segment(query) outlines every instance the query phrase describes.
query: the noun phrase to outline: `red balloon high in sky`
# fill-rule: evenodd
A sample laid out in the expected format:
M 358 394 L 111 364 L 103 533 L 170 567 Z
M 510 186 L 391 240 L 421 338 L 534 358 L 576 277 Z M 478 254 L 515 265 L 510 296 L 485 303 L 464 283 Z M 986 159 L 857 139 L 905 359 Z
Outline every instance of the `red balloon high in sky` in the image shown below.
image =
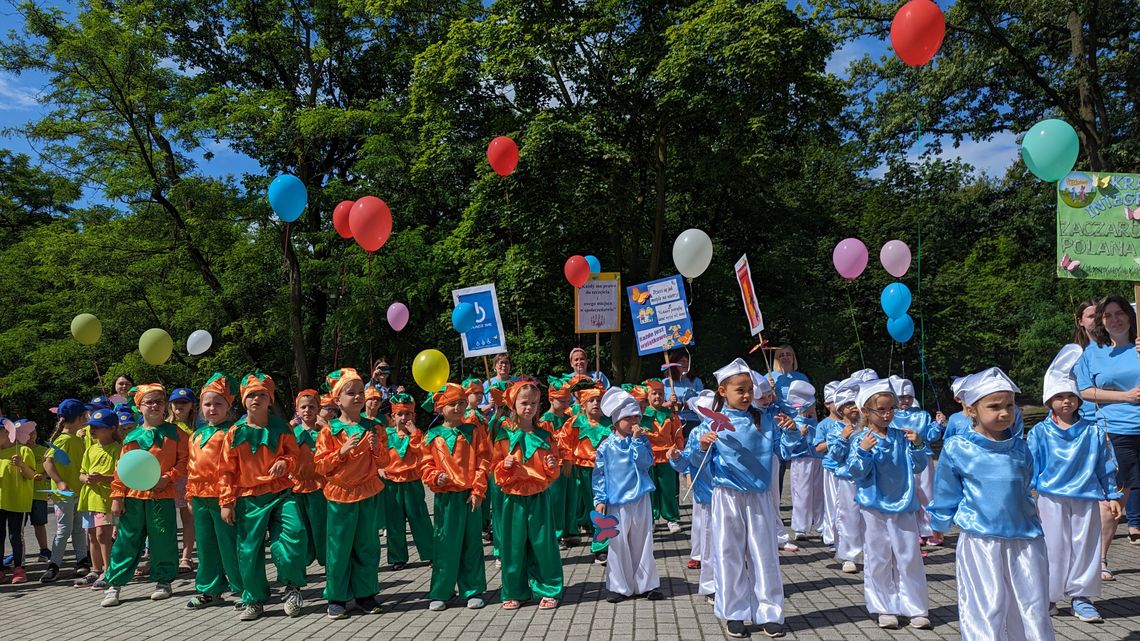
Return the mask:
M 390 236 L 393 224 L 390 210 L 384 201 L 374 196 L 365 196 L 354 203 L 349 215 L 349 222 L 353 237 L 362 248 L 369 252 L 374 252 L 381 248 Z
M 914 67 L 922 66 L 930 61 L 940 48 L 945 34 L 945 16 L 938 6 L 929 0 L 909 0 L 896 14 L 892 22 L 890 34 L 891 43 L 897 55 L 907 64 Z
M 501 176 L 506 176 L 514 172 L 519 160 L 519 151 L 517 145 L 510 137 L 500 136 L 493 139 L 487 148 L 487 158 L 493 170 Z

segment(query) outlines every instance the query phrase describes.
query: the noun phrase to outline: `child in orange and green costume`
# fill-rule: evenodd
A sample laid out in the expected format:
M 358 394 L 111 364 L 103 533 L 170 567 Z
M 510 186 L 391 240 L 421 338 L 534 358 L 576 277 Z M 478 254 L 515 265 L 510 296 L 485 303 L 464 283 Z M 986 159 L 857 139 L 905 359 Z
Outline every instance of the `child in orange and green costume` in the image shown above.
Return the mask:
M 669 462 L 671 452 L 685 450 L 685 440 L 681 422 L 675 413 L 665 405 L 665 389 L 663 381 L 659 379 L 649 379 L 644 382 L 648 406 L 644 410 L 641 425 L 646 432 L 654 457 L 654 464 L 650 471 L 650 477 L 655 487 L 651 500 L 654 521 L 662 517 L 667 523 L 670 533 L 680 532 L 679 513 L 678 475 Z
M 383 474 L 386 484 L 381 496 L 387 525 L 387 559 L 393 570 L 402 570 L 409 560 L 406 532 L 409 525 L 420 559 L 424 561 L 432 561 L 434 547 L 432 526 L 426 503 L 421 470 L 424 454 L 424 434 L 414 426 L 415 411 L 414 400 L 409 394 L 399 392 L 391 396 L 390 427 L 386 428 L 386 443 L 388 450 L 388 463 Z
M 320 432 L 327 427 L 327 422 L 319 418 L 320 406 L 320 395 L 316 390 L 306 389 L 297 394 L 294 409 L 299 421 L 292 427 L 299 447 L 297 467 L 292 476 L 294 494 L 301 509 L 308 540 L 307 566 L 316 560 L 320 566 L 326 567 L 327 523 L 327 502 L 323 492 L 324 477 L 317 472 L 314 462 L 317 439 Z
M 590 379 L 577 383 L 571 388 L 581 409 L 580 413 L 575 416 L 563 427 L 562 448 L 573 462 L 573 493 L 569 503 L 575 527 L 592 531 L 589 515 L 594 506 L 593 501 L 592 474 L 595 464 L 597 448 L 603 440 L 612 433 L 611 422 L 601 411 L 600 400 L 604 390 Z M 595 563 L 606 563 L 607 542 L 591 542 L 591 550 L 595 555 Z M 572 535 L 568 529 L 566 536 Z
M 551 510 L 556 536 L 562 549 L 568 547 L 563 536 L 572 536 L 578 531 L 572 516 L 568 518 L 568 506 L 573 487 L 573 461 L 567 458 L 559 460 L 561 472 L 546 491 L 550 498 Z M 554 439 L 559 445 L 559 450 L 561 454 L 562 432 L 563 428 L 570 418 L 569 412 L 571 395 L 568 377 L 552 377 L 548 378 L 548 397 L 551 408 L 539 418 L 539 427 L 552 434 Z

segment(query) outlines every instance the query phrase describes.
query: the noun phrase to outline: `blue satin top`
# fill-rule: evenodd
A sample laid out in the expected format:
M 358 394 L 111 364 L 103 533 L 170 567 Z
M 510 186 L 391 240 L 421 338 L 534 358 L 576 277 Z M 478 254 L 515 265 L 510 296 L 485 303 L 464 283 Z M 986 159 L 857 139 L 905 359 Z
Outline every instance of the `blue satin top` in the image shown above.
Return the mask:
M 702 424 L 695 427 L 690 433 L 680 458 L 668 460 L 670 464 L 678 473 L 689 474 L 692 484 L 692 494 L 695 502 L 705 504 L 711 503 L 712 483 L 711 473 L 708 463 L 698 476 L 697 473 L 698 469 L 692 462 L 692 457 L 694 450 L 700 450 L 699 440 L 701 435 L 708 431 L 706 425 Z
M 817 458 L 822 458 L 824 453 L 816 453 L 814 445 L 818 440 L 817 434 L 818 430 L 816 419 L 797 415 L 793 418 L 798 428 L 806 428 L 806 433 L 801 434 L 800 429 L 780 429 L 781 433 L 779 448 L 779 457 L 784 460 L 806 457 Z
M 718 434 L 718 439 L 707 452 L 695 447 L 690 459 L 694 467 L 699 467 L 707 455 L 711 454 L 712 458 L 706 466 L 711 471 L 713 487 L 724 487 L 742 492 L 759 493 L 768 491 L 771 477 L 771 466 L 774 449 L 774 433 L 778 429 L 769 415 L 764 413 L 759 425 L 754 422 L 753 415 L 747 411 L 729 408 L 722 411 L 731 421 L 735 431 L 721 430 Z M 707 430 L 711 425 L 706 418 L 701 427 Z
M 847 464 L 852 438 L 843 439 L 841 435 L 845 428 L 845 423 L 840 421 L 830 430 L 828 438 L 828 452 L 824 461 L 824 466 L 832 469 L 837 478 L 852 480 Z M 852 433 L 853 437 L 858 431 Z
M 936 424 L 928 412 L 915 408 L 897 409 L 890 426 L 902 430 L 910 430 L 916 432 L 922 439 L 924 443 L 924 450 L 929 458 L 934 455 L 930 445 L 931 441 L 941 437 L 941 427 Z
M 594 504 L 602 503 L 608 506 L 632 503 L 656 489 L 649 475 L 649 470 L 654 461 L 651 447 L 648 439 L 643 435 L 637 438 L 620 436 L 616 431 L 600 443 L 597 449 L 596 464 L 592 472 L 592 485 Z
M 963 531 L 982 536 L 1019 539 L 1033 539 L 1043 536 L 1040 520 L 1030 492 L 1034 477 L 1034 463 L 1027 442 L 1020 438 L 1009 438 L 995 442 L 972 430 L 945 440 L 935 477 L 934 497 L 927 509 L 931 516 L 931 526 L 935 531 L 947 532 L 954 523 Z
M 801 372 L 795 371 L 785 373 L 772 371 L 771 376 L 773 383 L 773 389 L 778 399 L 782 400 L 786 399 L 788 390 L 792 382 L 798 380 L 805 382 L 810 382 L 807 376 Z
M 857 487 L 856 494 L 856 503 L 864 508 L 886 513 L 914 513 L 919 509 L 914 474 L 925 469 L 928 459 L 924 449 L 913 447 L 901 430 L 889 426 L 886 435 L 875 435 L 878 440 L 870 451 L 862 450 L 860 443 L 869 430 L 864 429 L 851 436 L 847 465 L 848 470 Z
M 831 471 L 835 471 L 835 460 L 829 456 L 832 439 L 832 431 L 842 431 L 842 422 L 826 417 L 817 424 L 815 432 L 815 440 L 812 444 L 813 448 L 820 443 L 826 443 L 829 448 L 825 451 L 816 454 L 823 459 L 823 468 Z
M 1067 429 L 1061 429 L 1051 415 L 1030 429 L 1027 441 L 1035 466 L 1034 486 L 1038 493 L 1069 498 L 1101 501 L 1120 498 L 1124 495 L 1116 487 L 1117 463 L 1112 449 L 1107 439 L 1107 432 L 1101 425 L 1083 418 Z

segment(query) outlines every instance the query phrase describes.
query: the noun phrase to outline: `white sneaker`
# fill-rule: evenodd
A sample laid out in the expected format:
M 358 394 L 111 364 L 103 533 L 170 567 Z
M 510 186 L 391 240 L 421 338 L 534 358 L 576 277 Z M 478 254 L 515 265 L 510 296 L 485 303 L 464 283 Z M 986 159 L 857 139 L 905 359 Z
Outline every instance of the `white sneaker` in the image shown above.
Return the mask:
M 442 611 L 446 609 L 446 604 L 444 601 L 436 600 L 435 601 L 431 601 L 428 607 L 429 611 L 437 612 Z
M 485 607 L 485 603 L 483 599 L 478 597 L 473 597 L 467 601 L 466 607 L 469 609 L 480 609 Z
M 681 532 L 682 528 L 680 524 L 676 522 L 667 522 L 667 526 L 670 533 L 677 533 Z
M 171 584 L 167 583 L 157 583 L 154 592 L 150 595 L 150 600 L 155 601 L 163 600 L 171 598 L 172 594 Z
M 119 599 L 120 593 L 120 587 L 109 587 L 104 593 L 103 598 L 100 603 L 101 607 L 112 607 L 117 606 L 121 603 Z
M 926 617 L 912 617 L 909 624 L 911 628 L 921 629 L 931 629 L 932 626 L 930 620 Z
M 886 614 L 880 614 L 878 618 L 878 627 L 884 629 L 899 629 L 899 622 L 897 616 Z
M 782 549 L 787 552 L 798 552 L 800 549 L 800 547 L 790 541 L 783 544 Z
M 842 573 L 853 574 L 859 572 L 855 563 L 851 561 L 844 561 L 842 568 Z
M 286 588 L 286 594 L 284 602 L 284 610 L 287 616 L 292 617 L 296 617 L 301 615 L 304 604 L 303 597 L 299 589 L 294 587 Z

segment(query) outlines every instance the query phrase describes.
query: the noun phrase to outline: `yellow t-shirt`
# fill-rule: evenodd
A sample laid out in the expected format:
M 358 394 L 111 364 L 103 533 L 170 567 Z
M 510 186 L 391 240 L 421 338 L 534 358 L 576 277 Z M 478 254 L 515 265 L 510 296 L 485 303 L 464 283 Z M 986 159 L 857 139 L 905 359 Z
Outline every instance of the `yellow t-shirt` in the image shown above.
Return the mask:
M 53 459 L 57 474 L 68 485 L 67 490 L 78 491 L 80 486 L 79 475 L 86 445 L 84 436 L 61 433 L 53 442 L 55 446 L 64 451 L 69 459 L 69 465 L 62 465 L 56 457 L 57 453 L 54 449 L 50 450 L 47 457 Z M 59 489 L 53 480 L 52 489 Z
M 96 474 L 113 475 L 121 452 L 122 444 L 113 441 L 105 446 L 96 441 L 86 448 L 80 471 L 85 474 Z M 80 511 L 87 511 L 101 513 L 111 513 L 111 482 L 107 481 L 97 484 L 81 484 L 77 508 Z
M 173 421 L 174 425 L 176 425 L 184 434 L 188 436 L 192 436 L 195 430 L 194 426 L 187 422 L 183 421 Z
M 35 461 L 34 468 L 37 474 L 43 477 L 34 481 L 34 487 L 37 496 L 33 496 L 34 500 L 47 500 L 50 496 L 46 493 L 38 491 L 43 490 L 50 490 L 52 482 L 50 478 L 46 475 L 43 462 L 49 449 L 44 445 L 38 443 L 31 448 L 35 457 Z
M 34 492 L 34 481 L 23 476 L 19 467 L 12 463 L 11 458 L 18 455 L 28 467 L 34 467 L 34 454 L 30 448 L 24 445 L 14 444 L 10 447 L 0 450 L 0 509 L 13 512 L 26 513 L 31 511 L 32 500 Z

